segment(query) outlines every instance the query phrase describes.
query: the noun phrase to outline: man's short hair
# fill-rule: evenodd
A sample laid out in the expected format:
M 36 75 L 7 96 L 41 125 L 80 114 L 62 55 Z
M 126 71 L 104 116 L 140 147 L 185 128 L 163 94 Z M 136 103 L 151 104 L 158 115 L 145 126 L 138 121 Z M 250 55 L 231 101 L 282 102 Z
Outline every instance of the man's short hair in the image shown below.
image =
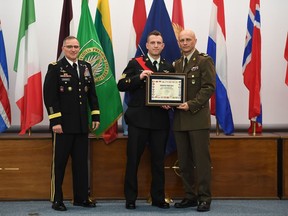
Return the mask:
M 157 30 L 154 30 L 150 32 L 147 36 L 147 40 L 148 42 L 148 38 L 152 35 L 157 36 L 161 36 L 163 40 L 162 34 Z

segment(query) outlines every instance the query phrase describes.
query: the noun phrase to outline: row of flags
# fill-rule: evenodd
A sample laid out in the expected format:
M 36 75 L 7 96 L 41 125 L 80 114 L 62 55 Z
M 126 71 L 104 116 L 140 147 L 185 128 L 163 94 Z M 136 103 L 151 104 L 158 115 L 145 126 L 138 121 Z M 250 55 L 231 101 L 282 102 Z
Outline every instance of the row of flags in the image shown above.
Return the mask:
M 96 132 L 97 137 L 102 135 L 107 144 L 117 138 L 117 120 L 122 114 L 122 105 L 115 78 L 115 69 L 109 4 L 108 0 L 98 0 L 94 24 L 88 6 L 88 0 L 82 0 L 81 14 L 77 36 L 82 46 L 78 57 L 91 63 L 96 81 L 96 90 L 98 95 L 101 112 L 101 126 Z M 33 0 L 23 0 L 20 24 L 14 66 L 14 70 L 17 74 L 15 92 L 15 101 L 21 112 L 21 123 L 20 134 L 24 134 L 34 126 L 43 120 L 42 84 L 40 67 L 37 46 L 35 9 Z M 171 62 L 180 57 L 180 52 L 177 42 L 178 33 L 184 28 L 184 23 L 181 0 L 173 0 L 172 22 L 167 11 L 164 0 L 154 0 L 147 18 L 146 13 L 145 0 L 135 0 L 132 21 L 132 25 L 129 50 L 129 58 L 147 53 L 145 44 L 147 35 L 150 31 L 157 29 L 162 33 L 165 43 L 170 45 L 163 50 L 162 56 Z M 234 132 L 233 119 L 228 94 L 227 71 L 227 58 L 225 24 L 224 5 L 223 0 L 213 0 L 208 40 L 207 53 L 214 59 L 216 70 L 216 91 L 211 100 L 211 112 L 215 117 L 224 133 L 228 135 Z M 261 33 L 260 10 L 260 0 L 250 0 L 250 4 L 247 23 L 247 30 L 243 62 L 243 75 L 244 83 L 249 92 L 249 118 L 251 122 L 250 133 L 256 122 L 257 133 L 262 131 L 261 79 Z M 8 94 L 9 82 L 4 40 L 0 23 L 0 115 L 0 132 L 7 130 L 11 125 L 11 112 Z M 70 34 L 76 36 L 74 28 L 72 4 L 71 0 L 63 0 L 63 6 L 57 54 L 57 59 L 62 57 L 61 50 L 63 39 Z M 288 38 L 287 34 L 286 46 L 284 56 L 288 62 Z M 285 82 L 288 86 L 288 64 L 287 66 Z M 106 99 L 109 94 L 109 100 Z

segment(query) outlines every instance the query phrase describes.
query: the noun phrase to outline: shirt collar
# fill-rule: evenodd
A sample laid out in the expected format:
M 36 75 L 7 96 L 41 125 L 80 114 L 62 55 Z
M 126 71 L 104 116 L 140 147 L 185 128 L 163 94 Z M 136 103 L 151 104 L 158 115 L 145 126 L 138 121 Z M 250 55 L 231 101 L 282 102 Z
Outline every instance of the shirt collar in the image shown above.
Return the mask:
M 182 56 L 185 58 L 186 57 L 188 61 L 189 61 L 192 56 L 194 53 L 196 49 L 195 49 L 187 56 Z
M 157 61 L 158 65 L 160 61 L 160 57 L 157 59 L 152 58 L 149 54 L 149 52 L 147 55 L 149 59 L 152 63 L 155 61 Z
M 73 62 L 66 57 L 65 57 L 69 64 L 73 67 L 73 63 L 76 63 L 78 67 L 79 63 L 78 65 L 78 60 L 75 61 L 77 62 Z

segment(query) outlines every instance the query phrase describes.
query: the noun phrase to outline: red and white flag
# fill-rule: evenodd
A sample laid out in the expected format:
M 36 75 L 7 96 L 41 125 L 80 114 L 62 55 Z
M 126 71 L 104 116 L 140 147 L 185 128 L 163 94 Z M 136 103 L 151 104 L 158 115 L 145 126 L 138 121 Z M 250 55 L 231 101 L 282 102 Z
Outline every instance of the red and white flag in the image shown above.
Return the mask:
M 128 58 L 136 57 L 135 56 L 138 45 L 139 45 L 142 34 L 143 31 L 145 26 L 147 17 L 146 12 L 145 0 L 135 0 L 134 7 L 133 15 L 132 20 L 132 25 L 130 33 L 130 39 L 129 43 Z
M 42 82 L 38 50 L 37 44 L 36 29 L 36 20 L 35 13 L 34 0 L 23 0 L 17 46 L 15 59 L 14 64 L 14 70 L 17 74 L 15 92 L 15 101 L 21 113 L 21 127 L 20 134 L 25 134 L 30 128 L 43 120 L 43 111 L 42 88 Z
M 146 12 L 145 0 L 135 0 L 134 4 L 134 8 L 132 20 L 132 25 L 130 33 L 130 37 L 128 49 L 128 59 L 135 57 L 136 52 L 145 26 L 147 17 Z M 129 94 L 127 91 L 124 95 L 123 107 L 123 111 L 126 111 L 128 102 L 130 99 Z M 122 121 L 123 133 L 124 135 L 128 135 L 128 127 L 123 118 Z
M 246 87 L 249 91 L 249 112 L 250 126 L 248 130 L 250 134 L 253 130 L 253 123 L 257 124 L 256 125 L 256 132 L 261 134 L 262 130 L 262 116 L 261 93 L 261 33 L 260 4 L 260 0 L 250 0 L 250 6 L 248 15 L 247 26 L 247 30 L 245 42 L 245 46 L 242 66 L 243 70 L 244 83 Z

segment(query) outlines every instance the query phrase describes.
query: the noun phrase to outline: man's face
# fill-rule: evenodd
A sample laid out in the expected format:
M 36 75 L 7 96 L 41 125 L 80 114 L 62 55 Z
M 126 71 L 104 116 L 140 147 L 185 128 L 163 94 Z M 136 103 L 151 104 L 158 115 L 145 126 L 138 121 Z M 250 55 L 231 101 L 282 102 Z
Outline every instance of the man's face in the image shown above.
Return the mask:
M 197 40 L 195 36 L 192 32 L 188 31 L 182 31 L 179 35 L 179 46 L 181 49 L 184 55 L 188 55 L 194 50 Z
M 80 48 L 79 43 L 77 39 L 67 39 L 64 43 L 63 47 L 62 48 L 63 51 L 65 56 L 70 60 L 74 62 L 77 58 Z
M 147 49 L 149 54 L 153 57 L 154 57 L 158 58 L 160 55 L 164 47 L 164 45 L 162 37 L 158 35 L 159 36 L 154 35 L 150 35 L 147 41 L 146 46 Z

